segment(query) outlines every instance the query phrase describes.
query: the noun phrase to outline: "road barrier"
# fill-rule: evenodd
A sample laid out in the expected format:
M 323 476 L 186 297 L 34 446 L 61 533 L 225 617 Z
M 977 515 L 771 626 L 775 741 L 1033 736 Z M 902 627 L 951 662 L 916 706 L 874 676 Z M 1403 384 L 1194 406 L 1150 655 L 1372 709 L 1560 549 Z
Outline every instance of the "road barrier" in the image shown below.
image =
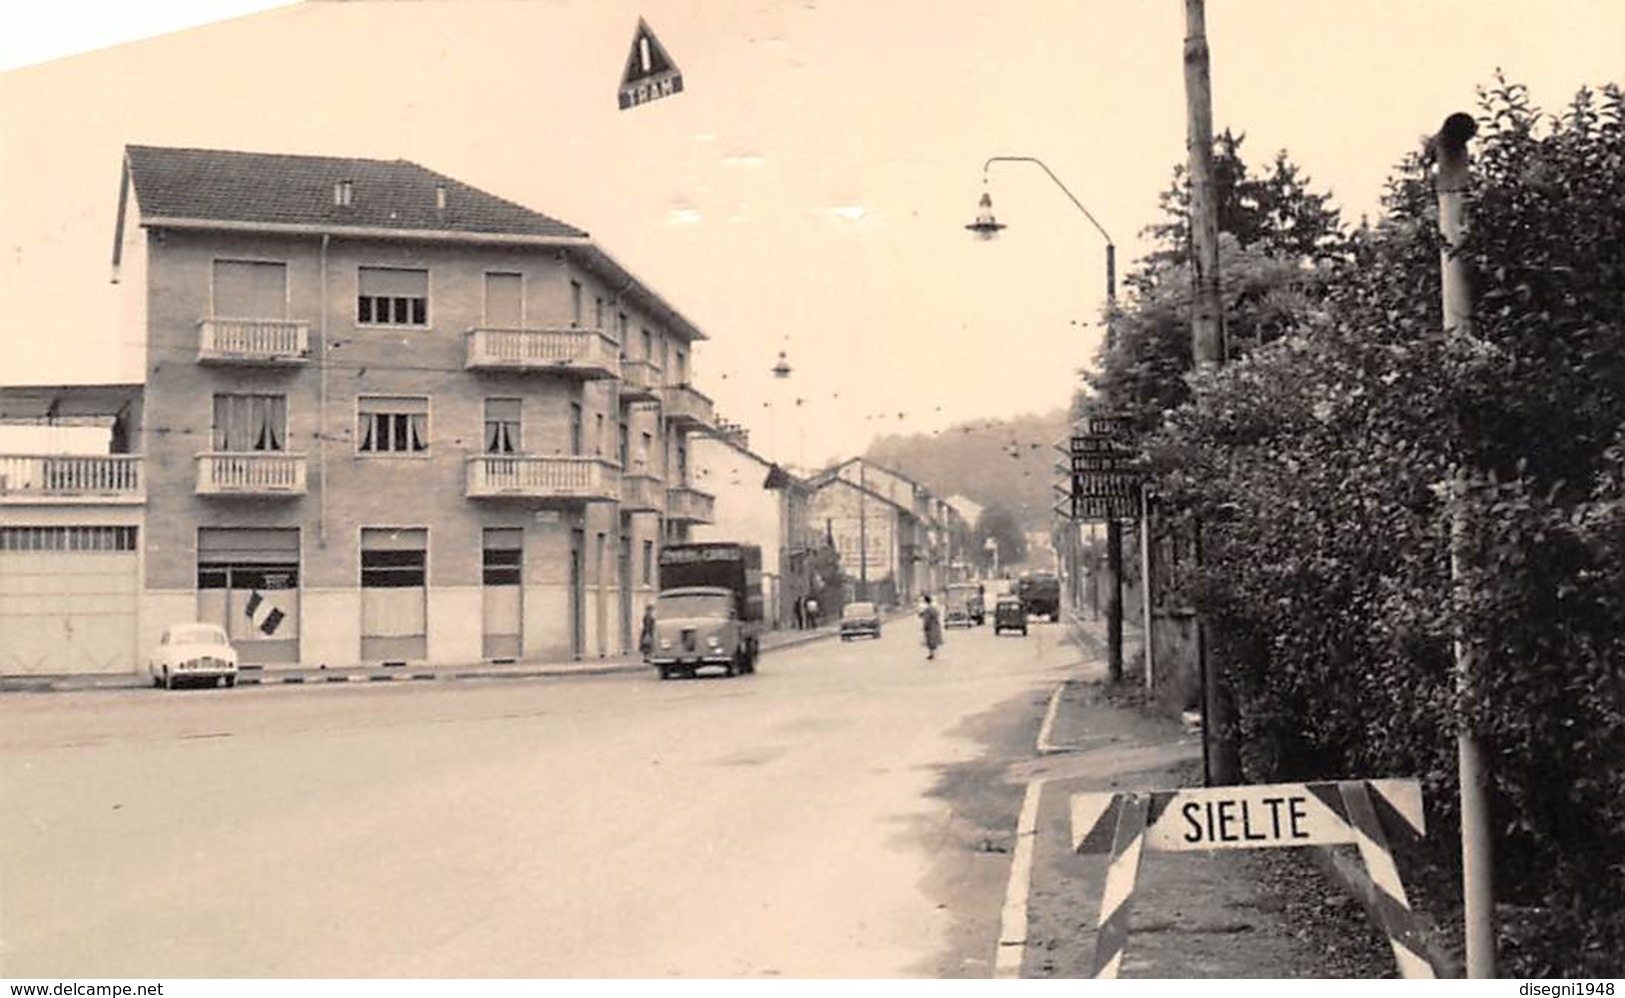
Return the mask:
M 1071 799 L 1074 851 L 1080 854 L 1110 853 L 1091 972 L 1095 978 L 1117 978 L 1129 932 L 1130 909 L 1142 852 L 1355 845 L 1376 887 L 1376 919 L 1387 934 L 1403 978 L 1428 980 L 1436 976 L 1391 853 L 1386 830 L 1412 838 L 1425 834 L 1420 785 L 1415 779 L 1382 779 L 1171 790 L 1074 794 Z

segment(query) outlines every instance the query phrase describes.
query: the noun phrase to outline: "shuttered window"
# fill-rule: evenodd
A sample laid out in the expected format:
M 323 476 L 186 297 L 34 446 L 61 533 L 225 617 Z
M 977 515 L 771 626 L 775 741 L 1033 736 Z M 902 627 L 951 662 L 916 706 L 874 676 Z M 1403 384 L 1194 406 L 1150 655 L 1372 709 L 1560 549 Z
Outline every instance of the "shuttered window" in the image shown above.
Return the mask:
M 362 536 L 361 567 L 360 584 L 362 588 L 402 588 L 423 587 L 426 583 L 426 550 L 427 532 L 422 529 L 391 530 L 376 528 L 364 528 Z
M 516 273 L 486 273 L 485 278 L 485 324 L 494 328 L 520 328 L 523 324 L 523 277 Z
M 488 586 L 505 585 L 515 586 L 521 583 L 522 546 L 523 530 L 515 528 L 486 528 L 483 537 L 483 583 Z
M 363 324 L 409 325 L 427 326 L 428 270 L 361 267 L 358 276 L 358 299 L 357 322 Z
M 287 268 L 284 263 L 272 262 L 219 260 L 213 263 L 213 315 L 222 318 L 257 319 L 282 319 L 287 317 Z

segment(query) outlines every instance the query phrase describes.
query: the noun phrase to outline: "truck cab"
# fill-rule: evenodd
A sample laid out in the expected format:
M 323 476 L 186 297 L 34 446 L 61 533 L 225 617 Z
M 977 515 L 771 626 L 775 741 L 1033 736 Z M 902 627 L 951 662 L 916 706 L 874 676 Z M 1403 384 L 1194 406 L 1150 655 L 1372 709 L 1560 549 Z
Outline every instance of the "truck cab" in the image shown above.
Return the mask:
M 692 675 L 699 667 L 720 666 L 729 675 L 754 671 L 754 655 L 735 606 L 734 592 L 724 587 L 693 586 L 670 589 L 660 592 L 655 604 L 655 626 L 650 658 L 663 679 L 677 673 Z
M 728 676 L 755 673 L 763 615 L 760 550 L 757 546 L 719 542 L 667 545 L 660 555 L 660 588 L 654 604 L 654 631 L 647 658 L 663 680 L 679 675 L 693 677 L 701 667 L 718 667 Z

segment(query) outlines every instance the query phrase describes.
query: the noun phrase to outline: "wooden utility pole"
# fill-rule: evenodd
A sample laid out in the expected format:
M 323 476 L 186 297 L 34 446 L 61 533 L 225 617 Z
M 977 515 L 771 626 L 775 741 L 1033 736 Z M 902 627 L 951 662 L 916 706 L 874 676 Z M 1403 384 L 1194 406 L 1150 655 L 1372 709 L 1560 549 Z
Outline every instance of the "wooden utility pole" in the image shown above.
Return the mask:
M 1123 675 L 1123 622 L 1122 581 L 1123 571 L 1121 522 L 1115 517 L 1109 517 L 1106 523 L 1107 571 L 1109 578 L 1107 601 L 1108 677 L 1111 683 L 1121 683 Z M 1116 346 L 1115 287 L 1116 283 L 1115 247 L 1108 239 L 1107 252 L 1107 322 L 1106 335 L 1108 351 Z
M 1460 792 L 1463 889 L 1467 977 L 1494 978 L 1496 957 L 1493 909 L 1493 871 L 1486 778 L 1477 736 L 1464 722 L 1458 727 L 1458 759 Z M 1471 176 L 1467 144 L 1477 131 L 1472 116 L 1456 112 L 1447 118 L 1433 141 L 1439 169 L 1435 181 L 1441 233 L 1441 276 L 1444 335 L 1455 340 L 1472 337 L 1473 306 L 1466 264 L 1458 254 L 1467 226 L 1465 199 Z M 1462 504 L 1468 482 L 1465 467 L 1457 467 L 1452 478 L 1450 566 L 1452 582 L 1460 586 L 1467 535 Z M 1467 689 L 1476 666 L 1473 648 L 1458 632 L 1454 644 L 1458 689 Z
M 1185 0 L 1186 24 L 1184 64 L 1188 117 L 1188 154 L 1191 185 L 1191 259 L 1193 290 L 1192 315 L 1193 362 L 1198 373 L 1210 371 L 1222 364 L 1225 356 L 1219 270 L 1218 207 L 1212 156 L 1212 110 L 1209 51 L 1205 34 L 1205 0 Z M 1241 781 L 1239 750 L 1235 740 L 1234 703 L 1221 670 L 1210 669 L 1205 628 L 1199 616 L 1197 623 L 1197 652 L 1203 684 L 1203 726 L 1205 781 L 1210 785 L 1230 785 Z

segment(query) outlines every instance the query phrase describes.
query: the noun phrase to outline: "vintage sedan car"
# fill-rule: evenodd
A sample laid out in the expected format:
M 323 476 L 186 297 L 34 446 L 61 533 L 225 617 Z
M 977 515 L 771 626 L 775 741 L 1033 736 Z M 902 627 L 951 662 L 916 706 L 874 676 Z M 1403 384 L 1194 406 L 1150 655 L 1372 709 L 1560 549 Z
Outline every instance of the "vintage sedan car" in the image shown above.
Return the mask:
M 871 602 L 855 602 L 846 605 L 843 609 L 840 624 L 840 635 L 842 640 L 846 641 L 858 636 L 867 635 L 877 638 L 881 637 L 881 621 L 876 605 Z
M 1028 630 L 1026 605 L 1019 596 L 1009 595 L 999 598 L 995 605 L 993 630 L 996 636 L 1006 630 L 1019 631 L 1024 637 Z
M 153 686 L 171 690 L 181 682 L 206 682 L 212 685 L 222 684 L 228 687 L 235 685 L 239 664 L 238 654 L 222 628 L 214 624 L 193 622 L 172 625 L 165 629 L 147 665 Z

